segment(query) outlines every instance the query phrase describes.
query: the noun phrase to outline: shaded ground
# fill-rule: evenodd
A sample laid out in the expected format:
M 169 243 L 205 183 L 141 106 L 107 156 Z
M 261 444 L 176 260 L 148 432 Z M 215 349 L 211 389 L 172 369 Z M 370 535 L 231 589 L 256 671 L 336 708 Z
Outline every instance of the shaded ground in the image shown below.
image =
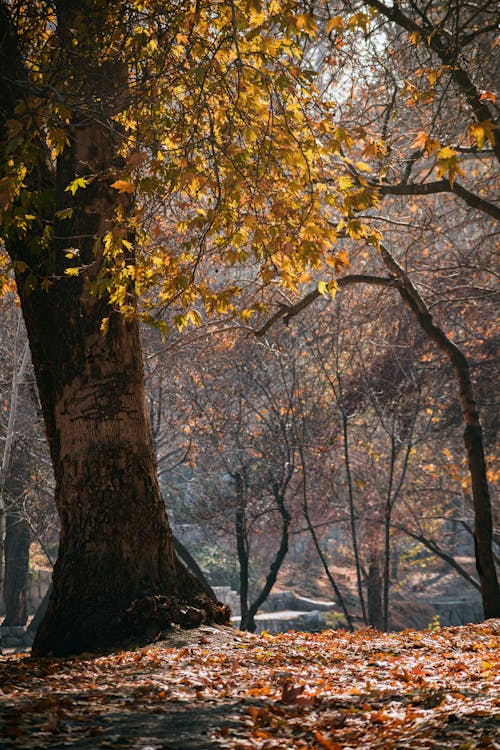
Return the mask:
M 187 632 L 174 631 L 167 639 L 135 651 L 73 659 L 32 659 L 24 655 L 0 657 L 0 748 L 14 748 L 122 748 L 128 750 L 210 750 L 224 747 L 236 750 L 306 749 L 347 750 L 351 748 L 398 750 L 425 748 L 483 749 L 500 750 L 500 620 L 478 625 L 429 631 L 411 631 L 384 635 L 368 629 L 352 634 L 335 631 L 252 636 L 227 628 L 205 628 Z

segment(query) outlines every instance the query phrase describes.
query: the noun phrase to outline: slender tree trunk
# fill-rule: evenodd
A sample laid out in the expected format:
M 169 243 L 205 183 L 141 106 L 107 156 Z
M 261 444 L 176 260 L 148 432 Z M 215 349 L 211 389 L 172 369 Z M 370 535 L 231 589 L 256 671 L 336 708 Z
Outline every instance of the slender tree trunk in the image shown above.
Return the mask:
M 363 620 L 365 624 L 368 622 L 367 617 L 365 601 L 363 591 L 361 568 L 358 545 L 354 501 L 354 496 L 351 472 L 349 446 L 348 417 L 341 406 L 341 414 L 343 433 L 344 456 L 348 488 L 349 512 L 350 518 L 351 534 L 355 563 L 357 587 Z
M 383 579 L 383 610 L 382 629 L 387 632 L 388 628 L 389 602 L 390 584 L 391 535 L 391 525 L 393 502 L 392 494 L 394 478 L 396 458 L 396 451 L 394 429 L 394 423 L 393 423 L 391 435 L 391 448 L 389 478 L 384 513 L 384 556 Z
M 236 487 L 236 494 L 237 504 L 235 514 L 235 523 L 236 543 L 239 566 L 240 601 L 241 629 L 246 621 L 248 610 L 249 565 L 248 541 L 246 532 L 245 503 L 243 483 L 242 477 L 240 472 L 236 472 L 233 476 Z
M 15 441 L 12 446 L 9 467 L 5 482 L 6 504 L 5 565 L 4 589 L 5 615 L 4 625 L 8 626 L 25 625 L 27 618 L 27 591 L 29 568 L 30 530 L 29 524 L 25 514 L 24 503 L 26 497 L 25 493 L 30 481 L 30 472 L 29 459 L 26 454 L 24 447 L 19 441 Z
M 9 626 L 21 626 L 26 624 L 28 615 L 27 604 L 27 589 L 29 570 L 30 529 L 26 520 L 17 516 L 8 513 L 6 521 L 5 554 L 5 570 L 4 597 L 6 614 L 2 625 Z
M 463 437 L 467 455 L 471 482 L 475 522 L 474 533 L 477 572 L 480 580 L 482 600 L 485 618 L 500 617 L 500 587 L 496 571 L 492 548 L 493 528 L 491 505 L 484 452 L 481 423 L 475 400 L 474 388 L 467 359 L 461 350 L 434 321 L 427 306 L 403 268 L 399 265 L 385 246 L 381 245 L 381 257 L 390 273 L 397 279 L 400 295 L 416 316 L 419 323 L 425 332 L 448 357 L 453 367 L 458 384 L 461 410 L 465 428 Z
M 387 629 L 387 625 L 385 615 L 382 604 L 382 582 L 378 563 L 374 560 L 370 561 L 367 583 L 368 623 L 378 630 Z
M 303 444 L 299 441 L 299 453 L 301 461 L 303 474 L 303 500 L 302 507 L 307 527 L 311 535 L 315 548 L 324 570 L 346 619 L 347 626 L 350 632 L 354 631 L 353 621 L 339 587 L 332 574 L 326 558 L 320 545 L 318 537 L 309 513 L 309 507 L 306 463 Z
M 254 601 L 249 606 L 245 618 L 241 618 L 241 629 L 254 633 L 256 629 L 255 616 L 261 606 L 267 599 L 273 587 L 276 582 L 279 571 L 288 551 L 289 535 L 289 529 L 291 518 L 284 501 L 283 489 L 275 484 L 273 490 L 278 510 L 281 517 L 281 538 L 279 548 L 271 564 L 270 569 L 263 587 Z M 289 483 L 291 473 L 285 482 L 285 486 Z
M 27 341 L 24 345 L 18 362 L 18 347 L 22 322 L 21 318 L 19 318 L 14 346 L 13 370 L 7 430 L 0 469 L 0 593 L 4 587 L 5 565 L 5 554 L 6 512 L 5 493 L 10 466 L 12 447 L 14 442 L 19 392 L 20 385 L 24 376 L 29 360 L 29 350 Z
M 382 630 L 388 631 L 389 611 L 390 579 L 391 538 L 391 525 L 392 509 L 390 503 L 386 503 L 384 518 L 384 557 L 383 580 L 383 613 Z

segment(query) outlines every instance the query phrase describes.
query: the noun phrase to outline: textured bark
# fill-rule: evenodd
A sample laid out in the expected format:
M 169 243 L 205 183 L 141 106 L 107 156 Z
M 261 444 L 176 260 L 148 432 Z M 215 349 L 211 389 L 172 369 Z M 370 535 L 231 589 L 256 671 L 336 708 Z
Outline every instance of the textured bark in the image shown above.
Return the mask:
M 111 313 L 108 334 L 100 332 L 99 316 L 87 308 L 85 317 L 77 314 L 83 301 L 74 288 L 69 295 L 61 288 L 53 294 L 35 293 L 22 298 L 22 302 L 55 472 L 57 505 L 62 523 L 59 555 L 53 574 L 53 591 L 46 615 L 39 628 L 33 649 L 35 654 L 65 654 L 114 644 L 128 638 L 155 635 L 172 621 L 191 626 L 209 620 L 227 621 L 228 613 L 213 602 L 199 582 L 178 561 L 157 480 L 156 469 L 144 398 L 142 361 L 137 320 Z M 101 306 L 94 301 L 94 312 Z

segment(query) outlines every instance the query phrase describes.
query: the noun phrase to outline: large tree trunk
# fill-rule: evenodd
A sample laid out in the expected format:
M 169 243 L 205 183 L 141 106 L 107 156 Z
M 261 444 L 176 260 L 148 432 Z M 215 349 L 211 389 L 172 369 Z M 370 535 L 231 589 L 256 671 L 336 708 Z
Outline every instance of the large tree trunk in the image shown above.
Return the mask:
M 60 280 L 56 291 L 24 293 L 20 283 L 22 302 L 53 462 L 56 482 L 56 501 L 61 521 L 59 555 L 53 574 L 53 591 L 47 613 L 38 630 L 33 649 L 34 654 L 65 654 L 106 646 L 143 635 L 151 638 L 172 621 L 194 626 L 205 619 L 225 621 L 228 613 L 209 598 L 201 585 L 178 561 L 158 484 L 144 396 L 142 361 L 137 320 L 111 312 L 108 333 L 100 332 L 100 303 L 84 301 L 83 285 L 78 289 L 68 280 Z

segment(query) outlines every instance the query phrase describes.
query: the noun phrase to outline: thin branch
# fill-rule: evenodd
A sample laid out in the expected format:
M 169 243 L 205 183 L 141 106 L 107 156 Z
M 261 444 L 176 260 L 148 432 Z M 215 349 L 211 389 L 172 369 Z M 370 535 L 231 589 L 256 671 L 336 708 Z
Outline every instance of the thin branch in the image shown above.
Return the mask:
M 281 304 L 277 312 L 259 329 L 252 329 L 252 333 L 258 338 L 264 336 L 267 332 L 279 319 L 283 319 L 286 326 L 289 323 L 290 319 L 296 316 L 321 296 L 318 289 L 314 289 L 293 305 L 287 305 Z M 362 283 L 379 286 L 395 287 L 396 283 L 393 278 L 362 274 L 353 274 L 336 279 L 338 289 L 354 284 Z
M 480 585 L 453 557 L 441 549 L 438 544 L 421 534 L 412 531 L 403 525 L 399 524 L 395 524 L 395 527 L 412 538 L 421 543 L 435 555 L 444 560 L 477 590 L 480 590 Z

